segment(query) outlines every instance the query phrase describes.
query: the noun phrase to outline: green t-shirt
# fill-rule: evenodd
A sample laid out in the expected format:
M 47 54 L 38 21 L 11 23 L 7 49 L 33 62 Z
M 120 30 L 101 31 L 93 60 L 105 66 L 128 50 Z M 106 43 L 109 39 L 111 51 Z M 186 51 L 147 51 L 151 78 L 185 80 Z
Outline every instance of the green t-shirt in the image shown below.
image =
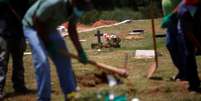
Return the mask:
M 162 0 L 162 5 L 164 16 L 166 16 L 170 14 L 176 7 L 180 2 L 182 0 Z
M 162 28 L 166 28 L 167 27 L 171 17 L 172 17 L 173 12 L 176 8 L 177 6 L 182 0 L 162 0 L 162 4 L 163 12 L 164 16 L 161 22 L 161 26 Z
M 39 0 L 33 5 L 32 6 L 27 12 L 24 17 L 22 23 L 23 21 L 23 25 L 28 26 L 33 26 L 32 17 L 34 15 L 38 17 L 41 21 L 45 23 L 47 28 L 50 29 L 54 29 L 59 25 L 60 25 L 66 21 L 70 20 L 69 19 L 69 15 L 70 16 L 72 12 L 69 12 L 67 8 L 68 5 L 67 4 L 68 0 Z

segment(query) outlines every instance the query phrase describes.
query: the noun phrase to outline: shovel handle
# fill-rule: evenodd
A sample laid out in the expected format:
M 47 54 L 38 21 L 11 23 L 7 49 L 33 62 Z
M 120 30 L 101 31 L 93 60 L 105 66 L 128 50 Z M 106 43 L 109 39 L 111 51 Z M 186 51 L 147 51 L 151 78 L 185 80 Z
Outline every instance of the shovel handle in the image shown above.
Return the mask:
M 90 60 L 89 58 L 88 63 L 97 67 L 101 69 L 103 69 L 111 72 L 114 73 L 118 74 L 123 77 L 127 77 L 128 75 L 128 71 L 126 69 L 122 68 L 117 68 L 106 64 L 97 62 L 93 60 Z M 72 53 L 68 53 L 63 51 L 61 51 L 63 55 L 64 54 L 66 56 L 79 60 L 79 57 L 76 55 Z

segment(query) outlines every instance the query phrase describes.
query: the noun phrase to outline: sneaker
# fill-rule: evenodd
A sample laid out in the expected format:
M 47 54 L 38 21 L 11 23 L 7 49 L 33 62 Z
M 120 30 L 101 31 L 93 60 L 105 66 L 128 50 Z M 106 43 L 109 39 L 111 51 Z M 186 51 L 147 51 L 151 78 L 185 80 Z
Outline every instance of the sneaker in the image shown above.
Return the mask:
M 65 96 L 65 101 L 73 101 L 79 98 L 80 96 L 79 92 L 72 92 L 66 95 Z

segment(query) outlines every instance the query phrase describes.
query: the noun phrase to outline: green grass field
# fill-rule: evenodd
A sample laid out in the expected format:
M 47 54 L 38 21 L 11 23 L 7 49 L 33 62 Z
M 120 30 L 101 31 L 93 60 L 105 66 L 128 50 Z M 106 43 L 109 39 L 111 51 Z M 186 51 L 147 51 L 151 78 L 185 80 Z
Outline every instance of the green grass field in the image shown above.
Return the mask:
M 192 94 L 182 87 L 177 83 L 168 79 L 176 74 L 176 70 L 173 65 L 170 58 L 169 54 L 165 46 L 165 38 L 161 38 L 157 39 L 157 44 L 159 53 L 162 54 L 159 58 L 159 67 L 156 72 L 153 76 L 161 79 L 152 80 L 145 77 L 147 73 L 148 68 L 154 61 L 154 59 L 135 59 L 131 54 L 135 52 L 135 50 L 140 49 L 152 49 L 152 43 L 151 24 L 149 19 L 144 21 L 133 21 L 133 22 L 114 27 L 99 29 L 104 32 L 115 33 L 127 33 L 134 29 L 145 29 L 144 39 L 140 40 L 126 40 L 122 39 L 121 48 L 115 49 L 103 49 L 102 53 L 91 49 L 91 43 L 96 42 L 96 37 L 93 37 L 96 31 L 85 33 L 80 33 L 80 39 L 86 40 L 86 42 L 82 42 L 83 46 L 87 53 L 90 59 L 107 64 L 120 67 L 124 65 L 124 54 L 129 52 L 128 65 L 129 74 L 128 78 L 120 78 L 123 83 L 118 85 L 113 88 L 114 92 L 118 95 L 125 95 L 128 99 L 128 101 L 131 101 L 132 98 L 136 97 L 140 99 L 140 101 L 201 101 L 201 94 Z M 100 73 L 100 70 L 93 66 L 89 65 L 84 65 L 80 64 L 76 59 L 72 61 L 73 66 L 76 76 L 80 78 L 78 84 L 80 88 L 80 97 L 75 101 L 97 101 L 97 96 L 96 98 L 98 92 L 107 92 L 111 89 L 106 83 L 102 82 L 92 86 L 87 86 L 80 81 L 84 81 L 89 83 L 93 83 L 94 79 L 90 79 L 90 75 L 94 75 L 96 73 Z M 7 95 L 4 101 L 36 101 L 36 84 L 34 70 L 32 64 L 32 60 L 30 55 L 24 56 L 25 74 L 27 86 L 28 88 L 34 91 L 24 95 L 20 95 L 14 94 L 11 81 L 11 64 L 9 65 L 9 69 L 7 81 L 5 91 Z M 51 62 L 52 90 L 52 101 L 63 101 L 63 96 L 60 89 L 58 80 L 54 65 Z M 159 28 L 160 23 L 160 19 L 157 19 L 155 25 L 156 23 L 156 33 L 162 33 L 165 31 Z M 74 53 L 76 52 L 72 44 L 69 40 L 69 38 L 65 38 L 70 51 Z M 197 60 L 199 70 L 199 74 L 201 78 L 201 59 L 199 56 Z M 123 38 L 126 34 L 121 34 Z

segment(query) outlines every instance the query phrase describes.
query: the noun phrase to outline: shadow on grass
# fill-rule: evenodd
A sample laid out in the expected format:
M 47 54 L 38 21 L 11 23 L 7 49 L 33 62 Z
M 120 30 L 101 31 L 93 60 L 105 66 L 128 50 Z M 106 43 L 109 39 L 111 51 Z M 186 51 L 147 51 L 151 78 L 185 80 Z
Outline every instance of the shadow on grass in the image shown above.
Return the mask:
M 161 77 L 151 77 L 148 79 L 153 80 L 159 80 L 157 81 L 162 80 L 164 79 Z
M 5 98 L 11 98 L 16 96 L 25 95 L 33 95 L 37 93 L 37 91 L 32 89 L 29 90 L 25 92 L 10 92 L 5 95 Z

